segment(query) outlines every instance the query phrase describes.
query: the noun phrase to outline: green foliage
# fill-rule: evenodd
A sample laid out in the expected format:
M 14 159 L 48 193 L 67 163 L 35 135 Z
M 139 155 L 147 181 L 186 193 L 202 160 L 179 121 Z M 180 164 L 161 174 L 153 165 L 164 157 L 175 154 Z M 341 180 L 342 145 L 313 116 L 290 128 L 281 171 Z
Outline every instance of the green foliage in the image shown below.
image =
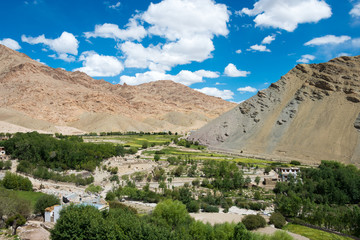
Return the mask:
M 13 158 L 17 158 L 21 160 L 24 160 L 54 169 L 56 168 L 69 169 L 84 169 L 93 171 L 98 164 L 105 158 L 108 158 L 116 154 L 114 145 L 110 144 L 101 144 L 85 143 L 74 139 L 79 137 L 72 138 L 72 137 L 59 140 L 48 135 L 40 134 L 36 132 L 32 132 L 30 133 L 17 133 L 10 139 L 4 142 L 4 146 L 6 147 L 7 151 Z
M 160 155 L 156 154 L 154 155 L 154 159 L 156 162 L 160 160 Z
M 115 193 L 112 192 L 112 191 L 108 191 L 110 192 L 107 192 L 105 200 L 107 201 L 111 201 L 115 200 L 116 196 Z
M 155 208 L 152 213 L 152 219 L 157 223 L 164 226 L 167 226 L 173 229 L 181 225 L 189 223 L 191 219 L 189 214 L 188 213 L 184 204 L 179 201 L 175 201 L 168 199 L 157 204 Z
M 242 223 L 245 225 L 246 229 L 251 230 L 258 229 L 256 228 L 261 228 L 266 226 L 266 222 L 264 218 L 262 216 L 258 215 L 247 215 L 242 219 Z
M 20 226 L 24 225 L 26 222 L 26 221 L 25 217 L 20 214 L 17 213 L 16 215 L 9 217 L 6 221 L 6 225 L 9 226 L 10 226 L 14 227 L 13 235 L 17 234 L 16 233 L 16 229 Z
M 197 213 L 199 211 L 200 207 L 200 205 L 198 201 L 192 200 L 186 204 L 186 209 L 187 207 L 188 212 L 193 213 Z
M 96 193 L 100 193 L 102 190 L 101 186 L 92 184 L 91 184 L 84 190 L 87 192 Z
M 302 164 L 298 161 L 294 160 L 293 160 L 289 163 L 292 165 L 298 166 Z
M 21 175 L 14 174 L 10 172 L 6 172 L 4 179 L 2 181 L 3 186 L 8 189 L 20 190 L 27 191 L 32 191 L 32 187 L 33 187 L 31 182 L 28 178 L 20 176 Z
M 303 236 L 308 238 L 312 240 L 321 240 L 325 239 L 330 240 L 351 240 L 351 238 L 345 237 L 319 230 L 299 225 L 293 224 L 289 224 L 284 227 L 285 231 L 286 230 Z
M 252 235 L 251 232 L 248 231 L 243 223 L 239 222 L 235 227 L 234 230 L 233 239 L 236 240 L 250 240 L 252 239 Z
M 44 214 L 45 210 L 48 206 L 49 207 L 56 205 L 59 205 L 60 203 L 60 201 L 56 196 L 52 195 L 42 195 L 37 201 L 35 205 L 35 213 L 41 213 L 43 216 Z
M 285 218 L 282 214 L 278 212 L 274 212 L 271 216 L 269 220 L 270 220 L 270 224 L 273 224 L 276 228 L 280 228 L 281 229 L 284 225 L 285 227 L 286 222 Z
M 204 212 L 212 212 L 216 213 L 219 212 L 219 208 L 215 206 L 206 204 L 204 204 L 203 209 Z
M 27 217 L 31 214 L 31 203 L 29 200 L 25 199 L 22 197 L 17 195 L 17 192 L 4 189 L 0 189 L 0 219 L 4 216 L 13 216 L 17 214 Z

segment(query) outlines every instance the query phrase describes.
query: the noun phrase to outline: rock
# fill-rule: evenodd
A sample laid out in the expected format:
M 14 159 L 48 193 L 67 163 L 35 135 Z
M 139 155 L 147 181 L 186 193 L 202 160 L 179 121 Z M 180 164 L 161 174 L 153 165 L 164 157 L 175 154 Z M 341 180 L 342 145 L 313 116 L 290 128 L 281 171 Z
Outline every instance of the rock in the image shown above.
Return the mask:
M 359 114 L 355 121 L 354 126 L 355 128 L 360 130 L 360 112 Z

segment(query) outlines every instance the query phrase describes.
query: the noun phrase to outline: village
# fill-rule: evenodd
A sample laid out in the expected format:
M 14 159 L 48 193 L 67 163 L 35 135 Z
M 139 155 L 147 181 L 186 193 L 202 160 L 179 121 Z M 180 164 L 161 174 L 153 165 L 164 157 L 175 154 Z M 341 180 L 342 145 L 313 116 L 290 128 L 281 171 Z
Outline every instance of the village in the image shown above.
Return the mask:
M 5 147 L 0 147 L 0 158 L 2 162 L 11 161 L 11 167 L 0 171 L 0 181 L 4 178 L 7 171 L 29 178 L 32 183 L 33 191 L 55 196 L 60 200 L 60 204 L 47 207 L 43 216 L 36 215 L 27 225 L 18 228 L 18 234 L 33 240 L 33 236 L 48 239 L 50 233 L 45 229 L 51 229 L 60 217 L 60 212 L 63 208 L 72 204 L 79 205 L 90 205 L 101 211 L 109 210 L 109 193 L 118 188 L 125 188 L 132 183 L 134 188 L 141 189 L 149 188 L 147 190 L 158 194 L 165 193 L 165 191 L 185 188 L 190 190 L 193 199 L 198 200 L 211 196 L 216 198 L 224 195 L 221 191 L 217 192 L 213 187 L 205 184 L 211 179 L 202 170 L 208 162 L 233 162 L 236 167 L 243 175 L 246 187 L 241 189 L 240 192 L 236 189 L 230 191 L 229 197 L 231 205 L 219 206 L 218 210 L 208 212 L 202 209 L 198 212 L 189 213 L 192 217 L 205 223 L 215 224 L 229 222 L 240 222 L 245 215 L 261 214 L 267 221 L 274 210 L 272 190 L 278 182 L 287 182 L 290 175 L 294 178 L 300 173 L 300 168 L 289 164 L 284 164 L 280 167 L 271 166 L 272 161 L 244 159 L 237 157 L 214 153 L 205 149 L 199 149 L 180 146 L 174 143 L 159 145 L 149 143 L 149 147 L 142 147 L 134 154 L 127 154 L 123 156 L 115 156 L 104 160 L 93 172 L 69 170 L 63 173 L 80 175 L 85 178 L 92 176 L 94 180 L 90 185 L 82 186 L 73 183 L 59 182 L 37 178 L 17 171 L 17 167 L 19 163 L 17 159 L 13 159 L 7 154 Z M 156 202 L 151 202 L 136 200 L 131 196 L 122 193 L 121 197 L 116 198 L 119 202 L 135 209 L 140 213 L 151 213 L 156 206 Z M 107 142 L 111 140 L 106 137 L 87 137 L 87 142 Z M 247 205 L 235 204 L 236 196 L 240 196 Z M 264 232 L 271 233 L 275 232 L 276 228 L 267 228 Z M 260 207 L 251 207 L 250 203 L 258 203 Z M 156 176 L 161 170 L 163 176 Z M 136 135 L 131 138 L 142 138 Z M 132 142 L 121 142 L 126 145 Z M 297 239 L 303 239 L 300 235 Z

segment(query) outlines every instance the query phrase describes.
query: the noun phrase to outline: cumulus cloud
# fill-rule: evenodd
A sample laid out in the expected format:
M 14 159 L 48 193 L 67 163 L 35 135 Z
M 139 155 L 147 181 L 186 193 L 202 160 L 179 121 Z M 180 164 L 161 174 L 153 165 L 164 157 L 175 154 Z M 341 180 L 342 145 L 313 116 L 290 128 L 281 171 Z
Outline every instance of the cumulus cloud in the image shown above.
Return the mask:
M 118 25 L 109 23 L 106 23 L 101 25 L 97 25 L 95 26 L 95 30 L 92 32 L 85 32 L 84 34 L 86 38 L 96 37 L 107 38 L 111 38 L 116 40 L 120 39 L 121 40 L 137 40 L 139 41 L 144 38 L 147 34 L 147 33 L 144 27 L 138 24 L 137 20 L 134 18 L 130 18 L 129 22 L 125 27 L 127 28 L 123 29 L 120 29 Z
M 236 90 L 239 91 L 241 93 L 249 92 L 252 93 L 257 92 L 257 89 L 249 86 L 245 86 L 247 87 L 239 88 Z
M 10 38 L 5 38 L 1 40 L 0 39 L 0 44 L 4 45 L 5 46 L 14 50 L 18 50 L 22 48 L 21 47 L 18 42 Z
M 116 57 L 100 55 L 93 51 L 86 51 L 81 54 L 79 60 L 84 62 L 83 63 L 83 67 L 78 68 L 73 70 L 74 71 L 80 71 L 85 73 L 93 77 L 100 77 L 115 76 L 121 73 L 124 68 L 123 65 Z
M 266 37 L 262 40 L 261 44 L 269 44 L 273 41 L 274 41 L 276 36 L 274 35 L 270 35 Z
M 311 46 L 318 45 L 323 45 L 332 44 L 334 45 L 343 43 L 351 39 L 351 37 L 345 35 L 341 36 L 327 35 L 326 36 L 315 38 L 309 41 L 304 44 L 306 46 L 313 45 Z
M 244 8 L 236 13 L 241 15 L 245 14 L 249 16 L 256 16 L 254 20 L 255 26 L 264 27 L 280 28 L 290 32 L 294 31 L 297 28 L 298 24 L 309 23 L 316 23 L 322 19 L 326 19 L 331 17 L 332 13 L 331 8 L 324 0 L 258 0 L 254 5 L 253 9 Z
M 148 9 L 143 13 L 134 17 L 149 25 L 147 31 L 150 36 L 158 36 L 166 40 L 157 44 L 146 46 L 128 41 L 118 44 L 118 48 L 123 52 L 126 58 L 125 63 L 125 67 L 142 68 L 148 68 L 152 71 L 167 71 L 177 65 L 187 64 L 194 61 L 201 62 L 212 57 L 211 51 L 215 50 L 212 39 L 216 36 L 227 36 L 229 32 L 227 25 L 230 14 L 225 4 L 218 4 L 211 0 L 164 0 L 157 4 L 151 3 Z
M 224 73 L 226 76 L 233 77 L 245 77 L 251 73 L 248 71 L 244 71 L 238 70 L 236 66 L 234 64 L 230 63 L 225 67 Z
M 242 53 L 242 50 L 240 49 L 236 50 L 235 52 L 238 54 Z
M 218 88 L 210 87 L 205 87 L 201 89 L 193 89 L 195 90 L 204 93 L 204 94 L 216 97 L 219 97 L 225 100 L 232 99 L 233 99 L 234 93 L 230 90 L 219 90 Z
M 136 73 L 135 76 L 128 76 L 124 75 L 120 77 L 120 83 L 123 84 L 125 83 L 131 85 L 136 85 L 149 82 L 161 80 L 171 80 L 175 82 L 183 84 L 188 86 L 195 83 L 203 82 L 203 78 L 215 78 L 219 77 L 219 74 L 215 72 L 203 70 L 200 70 L 193 72 L 186 70 L 182 70 L 176 75 L 166 74 L 165 72 L 157 71 L 148 71 L 144 73 Z
M 250 46 L 250 48 L 246 50 L 248 51 L 252 51 L 267 52 L 272 52 L 264 45 L 260 45 L 257 44 Z
M 315 56 L 308 54 L 304 55 L 302 55 L 300 59 L 297 60 L 298 63 L 308 63 L 316 58 L 315 57 Z
M 61 53 L 57 54 L 52 54 L 48 56 L 55 59 L 59 59 L 67 62 L 73 62 L 77 59 L 73 56 L 65 53 Z
M 21 38 L 22 41 L 33 45 L 34 44 L 39 44 L 41 43 L 58 53 L 64 53 L 76 55 L 78 54 L 78 49 L 79 43 L 78 41 L 73 34 L 67 32 L 63 32 L 60 37 L 59 37 L 55 39 L 47 39 L 44 34 L 37 37 L 27 37 L 23 34 Z
M 360 17 L 360 3 L 357 3 L 351 10 L 349 13 L 352 17 Z

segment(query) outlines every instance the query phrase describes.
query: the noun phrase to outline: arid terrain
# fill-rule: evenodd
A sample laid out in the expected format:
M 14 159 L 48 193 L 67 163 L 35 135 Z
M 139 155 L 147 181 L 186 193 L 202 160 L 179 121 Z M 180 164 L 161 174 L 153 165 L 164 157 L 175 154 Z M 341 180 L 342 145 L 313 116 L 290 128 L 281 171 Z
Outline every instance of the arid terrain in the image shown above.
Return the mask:
M 342 57 L 334 59 L 327 63 L 303 65 L 298 65 L 284 76 L 277 82 L 272 84 L 269 88 L 258 92 L 257 95 L 240 104 L 235 108 L 219 117 L 191 135 L 189 139 L 199 142 L 217 150 L 230 151 L 246 154 L 252 154 L 268 158 L 289 158 L 305 160 L 309 162 L 320 162 L 320 160 L 335 160 L 360 165 L 360 134 L 359 130 L 360 96 L 360 56 L 355 57 Z
M 137 86 L 123 85 L 114 85 L 102 80 L 96 80 L 81 72 L 68 72 L 60 68 L 54 69 L 29 58 L 24 54 L 14 51 L 0 44 L 0 120 L 3 127 L 5 122 L 16 125 L 23 129 L 14 128 L 12 132 L 21 131 L 25 128 L 50 132 L 79 133 L 84 132 L 118 131 L 174 131 L 182 132 L 199 128 L 212 119 L 233 108 L 237 104 L 228 102 L 219 98 L 209 96 L 177 83 L 170 81 L 158 81 Z M 9 129 L 14 126 L 8 125 Z

